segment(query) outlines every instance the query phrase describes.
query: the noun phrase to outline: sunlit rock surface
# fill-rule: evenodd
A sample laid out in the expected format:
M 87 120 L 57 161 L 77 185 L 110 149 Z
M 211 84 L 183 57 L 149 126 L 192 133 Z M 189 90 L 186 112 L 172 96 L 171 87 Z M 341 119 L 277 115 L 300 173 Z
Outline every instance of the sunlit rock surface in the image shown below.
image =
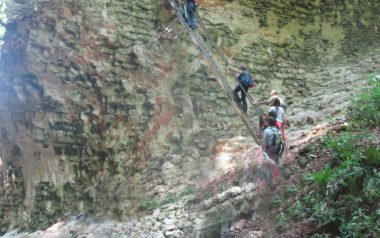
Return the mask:
M 253 147 L 252 140 L 219 87 L 199 53 L 184 34 L 178 35 L 182 27 L 176 26 L 173 32 L 156 41 L 157 35 L 175 18 L 167 1 L 84 1 L 10 1 L 8 12 L 9 20 L 0 59 L 0 129 L 0 233 L 16 228 L 29 229 L 44 229 L 61 220 L 68 221 L 82 215 L 87 218 L 95 215 L 128 221 L 133 217 L 143 217 L 161 207 L 165 218 L 173 219 L 166 224 L 180 220 L 192 227 L 172 236 L 178 237 L 194 232 L 198 220 L 184 218 L 178 219 L 169 217 L 170 209 L 162 206 L 179 202 L 191 195 L 195 196 L 193 203 L 200 205 L 206 198 L 199 195 L 198 190 L 220 171 L 223 166 L 239 158 L 258 160 L 257 156 L 244 157 L 244 153 Z M 375 1 L 351 3 L 344 1 L 229 1 L 203 0 L 199 12 L 217 43 L 233 64 L 246 64 L 257 80 L 258 87 L 250 90 L 257 100 L 265 99 L 272 88 L 278 89 L 289 105 L 288 112 L 292 125 L 292 135 L 337 115 L 347 107 L 347 98 L 366 84 L 364 78 L 366 74 L 378 71 L 380 62 L 379 43 L 380 4 Z M 193 212 L 211 224 L 220 220 L 220 216 L 200 213 Z M 238 148 L 234 153 L 219 151 L 221 140 Z M 148 223 L 152 232 L 162 232 L 162 226 Z M 232 219 L 240 209 L 233 208 L 230 213 Z M 220 206 L 215 202 L 209 209 Z M 234 184 L 226 182 L 227 189 Z M 236 85 L 230 78 L 231 88 Z

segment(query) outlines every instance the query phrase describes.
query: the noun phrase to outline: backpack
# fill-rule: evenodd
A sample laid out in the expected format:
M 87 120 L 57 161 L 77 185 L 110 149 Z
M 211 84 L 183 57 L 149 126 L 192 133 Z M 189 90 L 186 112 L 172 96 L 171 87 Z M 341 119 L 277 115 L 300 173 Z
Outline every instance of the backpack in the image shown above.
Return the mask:
M 284 143 L 282 139 L 282 135 L 281 131 L 277 129 L 275 130 L 274 131 L 271 127 L 270 130 L 272 131 L 273 135 L 271 143 L 271 147 L 276 149 L 274 151 L 274 152 L 280 154 L 282 154 L 284 150 Z
M 255 82 L 253 80 L 251 76 L 248 72 L 248 71 L 245 70 L 243 73 L 242 78 L 241 80 L 243 84 L 248 86 L 250 88 L 255 86 Z

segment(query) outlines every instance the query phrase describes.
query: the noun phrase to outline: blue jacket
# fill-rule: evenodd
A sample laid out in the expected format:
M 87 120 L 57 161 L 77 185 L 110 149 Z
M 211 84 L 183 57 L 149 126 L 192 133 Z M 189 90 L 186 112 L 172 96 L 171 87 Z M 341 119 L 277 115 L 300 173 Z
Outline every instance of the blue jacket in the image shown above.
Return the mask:
M 195 0 L 187 0 L 187 5 L 186 3 L 188 11 L 191 10 L 189 11 L 195 12 L 196 8 L 196 5 Z
M 253 81 L 248 71 L 246 70 L 245 70 L 237 77 L 240 83 L 244 86 L 252 86 L 249 84 L 253 84 Z

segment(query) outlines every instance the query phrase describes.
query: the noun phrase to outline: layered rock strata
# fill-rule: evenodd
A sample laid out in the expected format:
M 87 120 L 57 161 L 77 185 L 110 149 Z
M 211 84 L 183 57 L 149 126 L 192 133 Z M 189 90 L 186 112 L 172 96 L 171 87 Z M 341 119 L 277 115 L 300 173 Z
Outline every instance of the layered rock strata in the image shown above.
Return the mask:
M 139 216 L 146 208 L 146 201 L 162 201 L 169 192 L 180 194 L 216 168 L 215 153 L 216 140 L 240 136 L 249 136 L 218 86 L 198 51 L 182 33 L 176 41 L 169 33 L 168 38 L 152 41 L 174 17 L 167 1 L 74 1 L 53 0 L 49 1 L 12 1 L 9 6 L 9 19 L 0 58 L 0 89 L 1 130 L 0 151 L 0 232 L 17 227 L 32 229 L 45 228 L 58 218 L 79 214 L 95 214 L 101 212 L 118 219 L 125 219 L 133 215 Z M 341 111 L 347 97 L 364 85 L 363 75 L 378 70 L 380 61 L 378 44 L 380 37 L 378 10 L 380 6 L 377 1 L 364 1 L 353 3 L 346 1 L 228 1 L 204 0 L 199 10 L 217 43 L 234 64 L 246 63 L 260 85 L 251 92 L 259 99 L 264 99 L 272 87 L 279 89 L 288 101 L 290 119 L 294 122 L 295 128 L 307 128 Z M 235 83 L 229 78 L 232 88 Z M 176 26 L 176 34 L 181 28 Z

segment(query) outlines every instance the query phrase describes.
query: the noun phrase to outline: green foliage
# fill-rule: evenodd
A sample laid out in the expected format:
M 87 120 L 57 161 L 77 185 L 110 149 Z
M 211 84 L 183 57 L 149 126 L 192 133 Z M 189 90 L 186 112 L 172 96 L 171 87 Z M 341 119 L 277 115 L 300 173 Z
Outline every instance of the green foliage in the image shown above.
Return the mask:
M 184 197 L 190 195 L 195 194 L 196 190 L 197 189 L 193 186 L 192 185 L 188 186 L 182 193 L 181 191 L 180 197 Z
M 337 161 L 327 166 L 323 170 L 314 173 L 306 177 L 309 182 L 312 181 L 318 189 L 318 193 L 311 193 L 304 198 L 303 202 L 309 215 L 309 219 L 317 222 L 323 225 L 334 224 L 340 224 L 340 230 L 342 237 L 366 237 L 366 235 L 374 231 L 369 229 L 376 225 L 376 219 L 368 213 L 365 207 L 370 207 L 377 203 L 380 197 L 380 193 L 378 189 L 380 185 L 380 175 L 374 167 L 378 166 L 378 155 L 379 151 L 375 148 L 367 148 L 363 147 L 363 135 L 359 133 L 345 132 L 335 136 L 330 136 L 325 141 L 324 145 L 333 151 Z
M 363 178 L 365 174 L 365 168 L 363 168 L 360 162 L 357 157 L 353 157 L 343 161 L 339 166 L 335 168 L 334 172 L 331 176 L 330 182 L 329 182 L 327 194 L 331 195 L 329 196 L 337 195 L 337 193 L 344 193 L 348 190 L 348 193 L 353 195 L 357 194 L 360 190 Z
M 380 201 L 380 189 L 379 191 L 380 185 L 380 172 L 378 171 L 376 171 L 373 176 L 370 176 L 365 179 L 363 184 L 363 193 L 364 197 L 371 201 L 375 202 L 376 201 Z
M 315 182 L 317 186 L 320 191 L 325 191 L 327 183 L 328 183 L 330 177 L 333 172 L 333 169 L 329 167 L 327 167 L 322 170 L 318 172 L 317 172 L 312 175 Z
M 286 227 L 287 222 L 287 218 L 284 212 L 280 212 L 280 213 L 277 217 L 278 226 L 279 228 L 283 228 Z
M 380 166 L 380 150 L 378 148 L 374 147 L 369 147 L 365 152 L 365 163 L 366 163 L 370 166 Z
M 175 194 L 169 194 L 166 196 L 160 201 L 159 206 L 162 206 L 168 204 L 174 203 L 179 200 L 179 196 L 178 198 Z
M 341 234 L 345 237 L 361 238 L 362 237 L 372 237 L 367 235 L 369 234 L 375 234 L 379 235 L 380 233 L 380 228 L 375 226 L 373 226 L 377 223 L 375 223 L 376 216 L 374 215 L 370 215 L 368 211 L 364 209 L 358 208 L 359 209 L 355 210 L 349 220 L 343 222 L 341 227 L 340 228 Z M 374 237 L 376 236 L 371 236 Z
M 158 200 L 155 196 L 154 198 L 151 198 L 142 200 L 139 206 L 140 209 L 146 211 L 150 211 L 155 209 L 158 205 Z
M 272 199 L 270 205 L 271 208 L 279 207 L 282 203 L 282 201 L 281 197 L 276 197 Z
M 338 159 L 345 159 L 350 158 L 357 155 L 357 149 L 354 142 L 363 137 L 368 135 L 355 135 L 350 132 L 344 132 L 337 135 L 333 135 L 335 134 L 330 135 L 326 138 L 323 141 L 323 145 L 327 148 L 331 149 L 336 157 L 337 156 Z
M 312 238 L 337 237 L 347 238 L 366 237 L 380 237 L 380 149 L 377 145 L 377 136 L 374 130 L 380 123 L 380 81 L 375 79 L 374 75 L 369 75 L 370 87 L 357 96 L 349 113 L 350 122 L 344 130 L 331 132 L 324 138 L 321 149 L 334 156 L 322 170 L 304 176 L 303 188 L 294 186 L 285 188 L 285 196 L 292 194 L 302 198 L 295 201 L 287 208 L 282 210 L 278 217 L 280 224 L 285 224 L 287 220 L 307 220 L 321 225 L 320 233 L 312 234 Z
M 289 197 L 290 196 L 295 195 L 299 189 L 296 185 L 289 185 L 285 187 L 285 195 Z
M 359 127 L 377 127 L 380 123 L 380 81 L 376 79 L 374 74 L 370 74 L 368 78 L 370 85 L 369 89 L 365 90 L 361 93 L 358 96 L 353 102 L 352 108 L 349 113 L 351 120 L 352 125 Z
M 294 205 L 295 206 L 292 206 L 290 210 L 289 210 L 292 217 L 292 218 L 296 219 L 298 218 L 302 218 L 304 214 L 304 209 L 305 211 L 303 204 L 302 205 L 301 201 L 296 201 Z

